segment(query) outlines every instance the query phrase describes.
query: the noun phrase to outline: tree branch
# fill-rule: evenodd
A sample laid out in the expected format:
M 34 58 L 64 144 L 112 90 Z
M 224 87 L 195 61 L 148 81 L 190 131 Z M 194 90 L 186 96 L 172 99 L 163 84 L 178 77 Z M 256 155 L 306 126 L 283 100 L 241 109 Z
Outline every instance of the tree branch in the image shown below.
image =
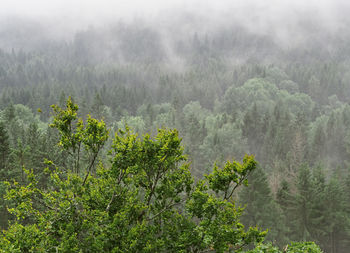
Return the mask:
M 96 158 L 98 154 L 98 152 L 96 152 L 93 157 L 93 159 L 92 159 L 90 164 L 87 170 L 87 172 L 83 182 L 82 186 L 84 186 L 88 177 L 88 176 L 90 173 L 90 171 L 94 164 Z
M 247 179 L 247 178 L 250 173 L 248 173 L 242 178 L 241 179 L 237 184 L 236 182 L 236 184 L 233 188 L 230 194 L 227 196 L 227 190 L 225 193 L 224 199 L 229 200 L 227 199 L 231 198 L 234 192 L 237 188 L 237 187 L 241 185 L 244 180 Z
M 172 207 L 180 203 L 181 203 L 181 201 L 177 203 L 175 202 L 174 202 L 170 204 L 164 208 L 152 217 L 147 219 L 149 221 L 150 221 L 154 219 L 167 210 Z

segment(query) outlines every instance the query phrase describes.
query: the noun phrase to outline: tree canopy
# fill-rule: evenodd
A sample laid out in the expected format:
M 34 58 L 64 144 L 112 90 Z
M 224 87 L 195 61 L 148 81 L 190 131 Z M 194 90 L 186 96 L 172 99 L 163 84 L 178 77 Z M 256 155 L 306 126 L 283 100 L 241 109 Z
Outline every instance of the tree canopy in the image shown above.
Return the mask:
M 140 137 L 126 126 L 115 134 L 109 154 L 109 159 L 107 163 L 100 162 L 94 171 L 95 163 L 100 147 L 106 142 L 108 131 L 104 123 L 89 116 L 85 122 L 75 114 L 79 107 L 69 99 L 65 108 L 54 106 L 54 117 L 51 126 L 58 129 L 61 137 L 59 143 L 62 149 L 69 150 L 73 157 L 69 169 L 57 166 L 50 160 L 46 160 L 47 167 L 44 171 L 49 177 L 48 185 L 42 185 L 33 170 L 25 170 L 26 178 L 24 185 L 15 181 L 6 183 L 7 187 L 6 197 L 10 214 L 14 217 L 7 230 L 2 231 L 0 237 L 0 251 L 5 252 L 209 252 L 237 252 L 248 250 L 248 246 L 258 245 L 252 252 L 281 252 L 273 246 L 261 244 L 267 232 L 255 227 L 246 228 L 239 222 L 243 209 L 236 205 L 233 197 L 238 186 L 248 185 L 247 178 L 251 171 L 255 170 L 257 163 L 253 156 L 246 155 L 242 162 L 227 161 L 223 167 L 215 166 L 212 173 L 197 181 L 193 179 L 177 130 L 159 129 L 157 134 L 152 137 L 147 134 Z M 287 252 L 299 252 L 307 248 L 312 252 L 320 252 L 317 246 L 311 243 L 291 244 Z M 78 148 L 88 155 L 84 170 L 77 169 Z

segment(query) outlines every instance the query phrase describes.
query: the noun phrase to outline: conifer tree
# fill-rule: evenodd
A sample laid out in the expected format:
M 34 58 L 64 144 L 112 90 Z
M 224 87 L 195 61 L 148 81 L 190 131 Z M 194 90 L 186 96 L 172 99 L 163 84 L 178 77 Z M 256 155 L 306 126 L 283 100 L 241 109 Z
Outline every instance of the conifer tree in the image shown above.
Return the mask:
M 4 200 L 5 188 L 3 181 L 9 179 L 8 170 L 8 157 L 10 152 L 9 139 L 5 126 L 5 123 L 0 121 L 0 181 L 0 229 L 6 227 L 8 220 L 8 214 Z
M 283 228 L 284 229 L 282 217 L 277 205 L 272 195 L 270 188 L 268 184 L 267 177 L 265 173 L 261 167 L 259 167 L 252 172 L 248 179 L 249 183 L 248 187 L 242 189 L 239 195 L 240 203 L 244 204 L 245 208 L 245 211 L 242 216 L 242 222 L 247 226 L 252 226 L 257 225 L 264 229 L 269 229 L 269 231 L 267 239 L 271 241 L 275 241 L 281 245 L 288 242 L 280 235 L 284 234 Z

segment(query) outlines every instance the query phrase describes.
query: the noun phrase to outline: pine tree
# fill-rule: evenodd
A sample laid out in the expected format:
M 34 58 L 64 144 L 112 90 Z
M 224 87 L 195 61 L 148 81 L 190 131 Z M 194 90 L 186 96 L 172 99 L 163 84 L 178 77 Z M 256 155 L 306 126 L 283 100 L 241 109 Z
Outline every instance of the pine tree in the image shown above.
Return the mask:
M 312 193 L 311 170 L 306 166 L 304 165 L 300 167 L 296 183 L 297 192 L 295 196 L 296 219 L 295 222 L 296 226 L 296 230 L 294 231 L 300 240 L 304 240 L 305 241 L 310 239 L 311 237 L 310 231 L 311 227 L 311 212 L 313 196 Z
M 4 122 L 0 122 L 0 172 L 1 178 L 5 179 L 5 174 L 3 174 L 6 169 L 8 160 L 8 156 L 10 152 L 9 139 L 9 137 L 7 131 L 5 127 L 5 123 Z
M 8 214 L 4 200 L 5 189 L 5 185 L 3 183 L 4 180 L 8 180 L 9 179 L 8 174 L 8 157 L 10 152 L 9 139 L 7 132 L 5 128 L 5 124 L 4 122 L 0 122 L 0 229 L 6 227 L 8 218 Z
M 294 201 L 292 193 L 291 195 L 290 187 L 287 181 L 284 179 L 281 183 L 280 187 L 278 190 L 276 197 L 276 201 L 278 204 L 280 211 L 281 209 L 283 224 L 282 223 L 283 229 L 283 233 L 279 234 L 280 242 L 281 240 L 284 244 L 289 241 L 295 238 L 294 234 L 292 230 L 294 224 L 292 218 L 294 214 Z
M 248 178 L 249 184 L 247 188 L 242 189 L 239 196 L 240 202 L 245 205 L 245 211 L 242 217 L 242 222 L 247 226 L 254 226 L 254 224 L 258 225 L 264 229 L 269 229 L 270 231 L 267 238 L 268 240 L 277 241 L 281 245 L 288 242 L 282 237 L 281 239 L 281 234 L 284 234 L 284 227 L 282 223 L 283 222 L 281 214 L 275 201 L 272 196 L 270 188 L 268 182 L 266 174 L 260 166 L 254 171 L 252 172 Z
M 320 244 L 324 248 L 326 252 L 335 253 L 344 253 L 349 252 L 350 246 L 350 224 L 349 213 L 346 209 L 348 203 L 346 197 L 346 192 L 342 185 L 337 178 L 333 177 L 326 186 L 325 191 L 325 208 L 324 212 L 325 218 L 326 235 L 324 239 Z

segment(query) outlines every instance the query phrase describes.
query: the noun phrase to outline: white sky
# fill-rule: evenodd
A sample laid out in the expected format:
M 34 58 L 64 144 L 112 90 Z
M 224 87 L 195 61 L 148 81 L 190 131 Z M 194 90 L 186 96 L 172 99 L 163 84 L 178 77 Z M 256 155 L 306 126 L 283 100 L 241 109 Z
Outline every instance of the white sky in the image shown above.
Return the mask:
M 292 23 L 301 15 L 312 16 L 320 15 L 325 22 L 323 23 L 332 25 L 338 17 L 338 12 L 341 11 L 346 13 L 350 12 L 349 4 L 350 0 L 0 0 L 0 21 L 12 16 L 35 19 L 40 22 L 45 22 L 50 26 L 60 29 L 73 29 L 85 28 L 89 25 L 104 25 L 113 21 L 126 20 L 141 19 L 145 18 L 151 22 L 167 21 L 173 18 L 176 20 L 176 13 L 183 11 L 189 13 L 195 13 L 201 16 L 204 20 L 203 27 L 207 24 L 214 24 L 225 25 L 229 19 L 236 19 L 251 27 L 264 30 L 272 24 L 281 23 L 285 24 Z M 11 22 L 10 18 L 5 22 Z
M 163 9 L 181 8 L 186 10 L 203 9 L 204 6 L 210 16 L 211 11 L 218 11 L 228 9 L 226 8 L 234 9 L 252 5 L 258 8 L 269 9 L 307 8 L 328 9 L 335 3 L 346 3 L 346 0 L 0 0 L 0 15 L 17 14 L 25 16 L 62 16 L 69 15 L 87 18 L 106 17 L 110 17 L 116 15 L 126 17 L 137 15 L 153 15 Z
M 126 17 L 134 15 L 151 15 L 163 9 L 181 5 L 182 6 L 193 5 L 201 1 L 167 0 L 89 0 L 0 0 L 0 15 L 17 14 L 27 16 L 63 16 L 67 15 L 72 16 L 77 16 L 85 18 L 106 17 L 110 17 L 117 14 L 119 16 Z

